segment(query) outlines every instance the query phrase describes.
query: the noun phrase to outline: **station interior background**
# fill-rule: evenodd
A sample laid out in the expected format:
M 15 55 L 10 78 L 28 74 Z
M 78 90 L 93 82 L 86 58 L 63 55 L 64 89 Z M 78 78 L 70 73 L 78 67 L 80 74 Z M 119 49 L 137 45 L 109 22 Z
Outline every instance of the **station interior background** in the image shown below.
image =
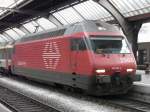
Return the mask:
M 44 85 L 35 83 L 27 80 L 21 77 L 15 78 L 4 77 L 6 76 L 0 78 L 0 87 L 8 87 L 3 89 L 0 88 L 0 94 L 5 95 L 0 97 L 0 101 L 2 97 L 7 99 L 6 100 L 13 98 L 15 99 L 19 99 L 19 96 L 11 97 L 11 93 L 6 96 L 5 91 L 10 89 L 10 90 L 25 96 L 30 99 L 30 100 L 27 99 L 30 103 L 20 103 L 19 104 L 17 100 L 11 103 L 20 105 L 20 109 L 24 108 L 24 104 L 27 104 L 25 109 L 29 109 L 33 112 L 34 108 L 34 104 L 32 107 L 31 99 L 40 103 L 46 105 L 50 107 L 54 107 L 54 109 L 58 109 L 64 112 L 66 110 L 74 112 L 96 112 L 100 111 L 100 109 L 104 112 L 124 112 L 123 107 L 119 110 L 118 106 L 122 107 L 129 106 L 129 109 L 135 108 L 135 110 L 139 110 L 143 112 L 148 112 L 150 109 L 150 75 L 145 74 L 146 72 L 143 70 L 137 70 L 137 73 L 142 75 L 142 82 L 135 82 L 133 90 L 131 92 L 134 94 L 126 94 L 130 97 L 123 97 L 123 101 L 119 96 L 118 101 L 118 105 L 115 98 L 115 103 L 110 104 L 111 100 L 108 100 L 109 102 L 107 106 L 105 100 L 99 101 L 100 98 L 96 97 L 93 98 L 80 95 L 75 96 L 74 94 L 65 94 L 60 90 L 50 90 L 49 86 Z M 61 25 L 65 25 L 74 23 L 86 20 L 98 20 L 107 22 L 114 21 L 116 22 L 113 16 L 100 5 L 93 0 L 89 0 L 82 2 L 85 0 L 75 0 L 77 1 L 81 1 L 81 3 L 74 5 L 70 6 L 70 5 L 66 8 L 65 6 L 53 12 L 48 12 L 48 16 L 46 19 L 42 16 L 35 16 L 28 14 L 19 13 L 19 8 L 18 6 L 25 2 L 35 1 L 37 0 L 0 0 L 0 47 L 11 44 L 13 45 L 17 40 L 22 38 L 23 36 L 59 27 L 60 26 L 50 19 L 50 16 L 53 16 Z M 132 19 L 129 17 L 134 17 L 145 14 L 150 14 L 150 0 L 109 0 L 121 14 L 125 19 Z M 137 62 L 139 67 L 144 68 L 146 63 L 150 63 L 150 21 L 148 21 L 143 23 L 138 34 L 138 43 Z M 27 19 L 28 16 L 32 16 L 35 18 L 31 18 L 21 23 L 19 23 L 15 26 L 12 22 L 17 20 L 22 17 Z M 12 18 L 7 19 L 11 21 L 1 21 L 8 15 L 10 14 Z M 0 112 L 5 108 L 0 106 Z M 137 19 L 132 21 L 136 25 Z M 110 107 L 110 106 L 115 104 L 116 106 L 114 108 Z M 38 103 L 39 110 L 44 107 L 40 107 Z M 148 74 L 150 73 L 150 67 L 148 70 Z M 54 1 L 62 1 L 60 0 L 51 0 Z M 26 111 L 17 111 L 20 112 L 28 112 Z M 27 100 L 23 97 L 22 98 L 23 100 Z M 38 0 L 43 2 L 45 0 Z M 116 26 L 120 26 L 119 25 L 115 23 Z M 13 112 L 11 111 L 4 111 L 7 112 Z M 125 100 L 125 103 L 121 103 Z M 146 107 L 141 107 L 144 105 Z M 46 112 L 45 110 L 41 112 Z M 145 109 L 146 111 L 141 110 Z M 12 26 L 9 24 L 13 24 Z M 72 0 L 65 0 L 70 1 Z M 128 100 L 124 99 L 127 98 Z M 123 106 L 119 105 L 122 104 Z M 38 109 L 36 105 L 35 106 Z

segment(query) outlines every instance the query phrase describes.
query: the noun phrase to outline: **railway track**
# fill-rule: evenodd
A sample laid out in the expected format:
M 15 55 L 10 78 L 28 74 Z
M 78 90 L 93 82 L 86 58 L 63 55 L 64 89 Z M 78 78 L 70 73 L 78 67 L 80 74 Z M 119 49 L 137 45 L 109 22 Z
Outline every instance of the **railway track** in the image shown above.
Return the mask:
M 51 89 L 57 91 L 61 93 L 68 94 L 68 96 L 71 96 L 80 99 L 96 103 L 101 105 L 104 104 L 108 104 L 119 108 L 123 108 L 123 110 L 129 110 L 129 112 L 150 112 L 150 103 L 146 103 L 146 102 L 133 99 L 129 98 L 124 95 L 120 96 L 115 96 L 97 97 L 85 95 L 80 93 L 76 93 L 72 92 L 57 88 L 53 87 L 51 87 Z M 2 87 L 0 87 L 0 101 L 1 101 L 10 108 L 16 112 L 60 112 L 56 110 L 39 103 L 33 100 L 15 92 L 14 92 Z M 31 83 L 31 85 L 35 83 L 35 85 L 40 83 L 38 83 L 31 81 L 31 82 L 27 80 L 25 82 L 27 81 L 27 83 Z M 41 86 L 46 88 L 46 85 Z M 19 80 L 23 80 L 25 79 L 21 79 Z
M 123 108 L 123 110 L 126 110 L 130 112 L 150 112 L 150 103 L 142 101 L 141 99 L 141 101 L 130 97 L 124 95 L 120 96 L 109 96 L 101 97 L 85 96 L 80 95 L 82 94 L 76 93 L 78 94 L 74 93 L 76 94 L 71 94 L 75 97 L 79 97 L 78 98 L 93 102 L 98 103 L 101 105 L 102 104 L 108 104 L 119 108 Z
M 114 106 L 118 108 L 123 108 L 123 110 L 126 110 L 130 112 L 150 112 L 150 103 L 146 102 L 142 100 L 137 99 L 133 97 L 134 98 L 128 97 L 128 95 L 112 96 L 98 97 L 88 96 L 84 97 L 84 96 L 82 97 L 81 95 L 77 94 L 77 98 L 78 96 L 81 100 L 82 99 L 94 102 L 100 104 L 108 104 Z M 74 94 L 73 96 L 75 96 Z
M 108 101 L 108 103 L 112 104 L 118 107 L 123 107 L 123 108 L 131 110 L 135 112 L 150 112 L 150 104 L 146 102 L 144 102 L 137 100 L 127 98 L 123 98 L 122 97 L 118 98 L 106 99 L 104 100 Z
M 13 112 L 60 112 L 58 111 L 57 110 L 42 104 L 36 101 L 22 95 L 7 89 L 3 87 L 0 87 L 0 102 L 6 106 Z

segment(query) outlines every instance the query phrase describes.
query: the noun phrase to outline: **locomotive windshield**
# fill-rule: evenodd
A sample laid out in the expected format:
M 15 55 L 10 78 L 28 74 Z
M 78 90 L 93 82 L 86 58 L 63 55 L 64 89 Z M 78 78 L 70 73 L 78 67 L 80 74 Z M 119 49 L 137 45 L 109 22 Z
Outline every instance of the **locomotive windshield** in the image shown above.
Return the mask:
M 109 53 L 115 54 L 126 53 L 130 53 L 130 52 L 129 48 L 125 39 L 121 37 L 91 37 L 90 41 L 91 39 L 91 42 L 93 51 L 98 54 Z

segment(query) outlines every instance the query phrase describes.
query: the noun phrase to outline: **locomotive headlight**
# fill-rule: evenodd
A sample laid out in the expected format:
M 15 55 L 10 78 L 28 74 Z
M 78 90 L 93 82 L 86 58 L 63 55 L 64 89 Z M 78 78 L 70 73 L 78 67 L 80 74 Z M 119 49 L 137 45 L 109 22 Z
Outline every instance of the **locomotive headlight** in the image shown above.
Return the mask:
M 98 69 L 97 68 L 96 73 L 105 73 L 105 69 Z
M 133 72 L 134 69 L 128 69 L 125 71 L 129 72 Z

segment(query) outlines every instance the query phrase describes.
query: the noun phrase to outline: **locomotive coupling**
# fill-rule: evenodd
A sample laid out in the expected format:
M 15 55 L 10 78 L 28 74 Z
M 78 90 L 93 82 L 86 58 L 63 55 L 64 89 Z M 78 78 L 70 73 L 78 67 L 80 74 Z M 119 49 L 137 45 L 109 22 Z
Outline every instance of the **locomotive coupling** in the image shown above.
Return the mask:
M 101 84 L 104 83 L 111 83 L 111 76 L 107 75 L 97 75 L 96 78 L 97 82 Z M 136 74 L 129 77 L 131 78 L 133 82 L 136 81 L 141 81 L 141 75 L 140 74 Z
M 98 83 L 110 83 L 111 81 L 111 77 L 107 75 L 97 75 L 96 78 Z

